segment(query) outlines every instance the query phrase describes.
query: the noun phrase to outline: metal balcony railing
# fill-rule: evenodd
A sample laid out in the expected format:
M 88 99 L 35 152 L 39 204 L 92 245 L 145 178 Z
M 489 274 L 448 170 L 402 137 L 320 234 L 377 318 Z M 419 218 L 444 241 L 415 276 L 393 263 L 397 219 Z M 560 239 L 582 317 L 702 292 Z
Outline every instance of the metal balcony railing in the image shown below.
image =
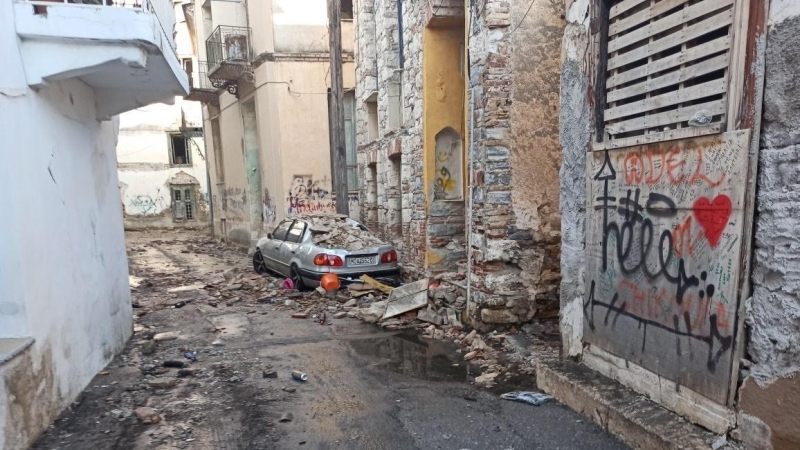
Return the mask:
M 249 27 L 221 26 L 214 30 L 206 41 L 207 61 L 209 71 L 213 72 L 215 68 L 223 62 L 231 62 L 246 63 L 252 60 L 251 32 Z
M 187 76 L 189 77 L 190 87 L 193 89 L 214 90 L 215 89 L 212 85 L 208 77 L 208 64 L 205 62 L 198 62 L 198 66 L 196 71 L 191 72 L 187 71 Z
M 155 16 L 168 43 L 173 53 L 177 58 L 176 45 L 174 39 L 173 33 L 175 26 L 175 15 L 172 0 L 22 0 L 38 6 L 44 7 L 56 4 L 60 4 L 73 5 L 77 7 L 83 6 L 96 7 L 119 7 L 139 10 L 151 14 Z

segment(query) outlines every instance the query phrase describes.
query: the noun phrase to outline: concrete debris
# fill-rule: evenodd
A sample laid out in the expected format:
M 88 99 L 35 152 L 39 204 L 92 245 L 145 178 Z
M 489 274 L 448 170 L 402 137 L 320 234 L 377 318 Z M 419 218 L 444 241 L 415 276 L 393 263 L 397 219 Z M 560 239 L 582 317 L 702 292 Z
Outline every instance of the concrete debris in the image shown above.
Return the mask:
M 163 341 L 174 340 L 179 338 L 179 333 L 177 332 L 166 332 L 162 333 L 154 334 L 153 339 L 155 341 Z
M 217 339 L 210 344 L 213 346 L 223 346 L 226 344 L 221 339 Z
M 387 301 L 374 302 L 369 308 L 363 308 L 359 310 L 359 317 L 364 321 L 368 323 L 377 323 L 384 314 L 387 306 Z
M 151 408 L 147 407 L 139 407 L 134 410 L 135 415 L 136 415 L 138 420 L 145 424 L 158 424 L 161 420 L 161 416 L 155 411 Z
M 345 216 L 335 215 L 316 215 L 302 217 L 309 222 L 314 244 L 323 247 L 333 249 L 341 249 L 349 251 L 357 251 L 382 246 L 387 244 L 373 234 L 366 230 L 359 228 L 355 222 Z
M 341 319 L 346 317 L 347 316 L 347 312 L 343 311 L 335 314 L 333 315 L 334 319 Z
M 309 317 L 309 314 L 307 313 L 296 313 L 291 315 L 291 318 L 300 319 L 305 319 Z
M 148 381 L 148 385 L 153 388 L 160 389 L 167 389 L 173 387 L 177 384 L 177 380 L 173 378 L 156 378 Z
M 482 386 L 487 387 L 492 387 L 495 383 L 495 379 L 501 373 L 497 372 L 487 372 L 475 378 L 475 383 Z

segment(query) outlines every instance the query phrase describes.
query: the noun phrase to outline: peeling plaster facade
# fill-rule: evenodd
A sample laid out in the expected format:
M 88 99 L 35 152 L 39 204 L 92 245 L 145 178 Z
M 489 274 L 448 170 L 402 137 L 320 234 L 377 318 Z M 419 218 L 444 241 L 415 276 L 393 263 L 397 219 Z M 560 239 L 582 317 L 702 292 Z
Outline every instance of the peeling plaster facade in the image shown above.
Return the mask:
M 797 319 L 800 315 L 800 225 L 796 217 L 800 201 L 798 190 L 800 127 L 800 88 L 794 72 L 800 60 L 799 48 L 800 8 L 796 2 L 781 0 L 747 2 L 752 27 L 747 37 L 746 58 L 749 63 L 742 95 L 745 103 L 741 113 L 746 120 L 756 120 L 750 131 L 755 136 L 750 145 L 751 154 L 758 152 L 755 207 L 752 223 L 755 234 L 742 237 L 753 242 L 750 271 L 742 274 L 744 286 L 752 284 L 751 292 L 745 292 L 738 323 L 745 331 L 738 339 L 738 373 L 734 373 L 729 402 L 717 403 L 668 379 L 585 342 L 588 255 L 586 248 L 587 206 L 587 151 L 592 149 L 595 130 L 594 116 L 592 35 L 596 32 L 591 0 L 566 0 L 566 23 L 562 48 L 560 109 L 561 123 L 559 137 L 563 155 L 560 178 L 560 207 L 562 216 L 560 318 L 564 356 L 581 359 L 587 365 L 645 394 L 658 403 L 719 434 L 725 433 L 752 449 L 794 449 L 800 447 L 800 423 L 794 410 L 800 399 L 800 386 L 797 381 L 800 335 Z M 759 122 L 757 105 L 763 108 Z
M 213 101 L 203 103 L 202 112 L 210 176 L 214 234 L 219 238 L 250 248 L 286 217 L 308 212 L 335 212 L 329 137 L 328 91 L 330 80 L 326 1 L 299 2 L 288 0 L 258 0 L 246 2 L 194 2 L 195 39 L 200 63 L 207 61 L 206 40 L 218 26 L 250 27 L 251 58 L 244 73 L 236 82 L 238 91 L 235 95 L 222 88 L 212 90 Z M 352 48 L 353 20 L 344 19 L 342 25 L 344 91 L 351 95 L 354 87 Z M 352 192 L 351 215 L 358 216 L 358 204 Z
M 210 224 L 210 216 L 205 147 L 202 132 L 202 119 L 201 104 L 176 97 L 171 104 L 158 103 L 127 112 L 120 116 L 120 129 L 117 147 L 118 171 L 125 229 L 164 228 L 207 228 Z M 197 67 L 197 59 L 181 3 L 175 3 L 174 13 L 176 17 L 175 32 L 176 52 L 181 63 L 188 67 Z M 179 135 L 184 137 L 189 160 L 187 165 L 173 160 L 171 136 Z M 191 205 L 191 219 L 184 219 L 186 207 L 175 205 L 174 195 L 181 195 L 179 202 Z M 185 195 L 188 188 L 192 197 L 187 201 Z M 172 190 L 179 190 L 180 194 L 175 194 Z
M 362 220 L 400 248 L 404 270 L 412 277 L 441 274 L 471 285 L 471 298 L 468 312 L 473 326 L 484 329 L 556 316 L 558 312 L 560 226 L 558 180 L 561 157 L 557 140 L 559 100 L 559 55 L 564 24 L 562 3 L 558 1 L 537 2 L 527 11 L 530 2 L 488 0 L 465 9 L 458 1 L 404 1 L 398 13 L 397 2 L 385 0 L 356 1 L 356 82 L 361 212 Z M 402 84 L 402 121 L 393 120 L 396 83 Z M 454 161 L 448 157 L 458 145 L 461 157 Z M 468 210 L 471 184 L 473 201 L 471 217 Z
M 164 21 L 150 11 L 94 5 L 47 4 L 47 15 L 37 14 L 30 3 L 0 2 L 0 51 L 7 65 L 0 75 L 0 116 L 5 132 L 0 135 L 0 153 L 4 162 L 0 168 L 0 204 L 5 218 L 0 238 L 0 449 L 9 450 L 28 449 L 64 408 L 68 407 L 102 368 L 122 349 L 132 334 L 132 312 L 115 152 L 119 123 L 113 115 L 152 102 L 168 101 L 187 92 L 188 82 L 171 48 L 171 37 L 161 31 L 162 25 L 173 28 L 172 2 L 153 0 Z M 139 81 L 148 87 L 141 91 Z

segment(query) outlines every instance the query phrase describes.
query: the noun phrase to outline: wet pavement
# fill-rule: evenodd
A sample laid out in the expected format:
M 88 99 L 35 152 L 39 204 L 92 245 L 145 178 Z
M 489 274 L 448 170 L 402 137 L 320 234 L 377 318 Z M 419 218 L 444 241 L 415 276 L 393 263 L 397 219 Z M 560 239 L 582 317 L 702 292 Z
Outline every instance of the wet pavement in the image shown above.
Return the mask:
M 192 301 L 180 308 L 170 307 L 178 301 L 204 295 L 198 288 L 174 289 L 220 279 L 224 270 L 237 266 L 249 271 L 249 261 L 242 252 L 208 243 L 202 237 L 183 234 L 132 233 L 128 237 L 135 298 L 148 312 L 137 320 L 137 331 L 124 352 L 109 365 L 107 375 L 98 375 L 74 405 L 66 411 L 36 445 L 37 449 L 450 449 L 622 449 L 626 446 L 556 401 L 538 407 L 499 399 L 499 394 L 514 389 L 535 389 L 535 380 L 525 374 L 503 379 L 490 391 L 470 384 L 480 370 L 464 361 L 453 342 L 426 339 L 413 332 L 387 332 L 354 319 L 337 319 L 325 327 L 308 320 L 291 319 L 289 312 L 246 300 L 242 293 L 239 300 Z M 176 378 L 177 369 L 162 369 L 164 359 L 180 359 L 186 349 L 198 351 L 194 377 Z M 143 425 L 131 411 L 140 405 L 152 407 L 163 419 L 157 424 Z M 153 333 L 178 332 L 177 340 L 152 341 Z M 308 373 L 307 382 L 294 381 L 289 373 L 296 369 Z M 166 388 L 153 388 L 154 382 L 177 380 Z M 279 421 L 290 412 L 290 421 Z

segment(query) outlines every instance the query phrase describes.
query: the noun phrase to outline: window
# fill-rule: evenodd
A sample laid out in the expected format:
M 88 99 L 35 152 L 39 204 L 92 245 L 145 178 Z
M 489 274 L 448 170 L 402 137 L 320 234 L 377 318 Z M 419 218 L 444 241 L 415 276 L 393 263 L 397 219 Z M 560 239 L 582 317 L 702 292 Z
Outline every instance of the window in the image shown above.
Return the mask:
M 369 99 L 365 102 L 367 107 L 368 119 L 367 117 L 368 125 L 368 142 L 372 142 L 378 139 L 379 134 L 378 121 L 378 107 L 376 99 Z
M 195 207 L 193 191 L 193 186 L 187 186 L 172 186 L 172 194 L 173 220 L 180 221 L 195 220 Z
M 726 119 L 728 75 L 734 0 L 606 0 L 600 16 L 608 25 L 602 28 L 599 47 L 598 84 L 596 103 L 600 108 L 597 114 L 597 125 L 604 133 L 598 133 L 598 140 L 616 141 L 621 146 L 638 136 L 656 134 L 651 140 L 671 139 L 720 132 Z
M 192 78 L 193 70 L 193 62 L 192 58 L 183 58 L 182 60 L 182 64 L 183 68 L 189 79 L 189 84 L 192 88 L 194 86 Z
M 340 7 L 340 18 L 343 20 L 353 20 L 353 0 L 341 0 Z
M 212 141 L 212 149 L 214 156 L 214 160 L 216 179 L 216 183 L 220 184 L 225 182 L 223 154 L 223 148 L 222 150 L 220 131 L 219 122 L 218 118 L 211 121 Z
M 272 239 L 277 240 L 285 240 L 287 234 L 292 224 L 293 220 L 286 220 L 282 222 L 277 226 L 272 235 Z
M 358 191 L 357 168 L 356 135 L 355 134 L 355 95 L 354 91 L 349 91 L 343 96 L 344 104 L 345 137 L 346 151 L 347 177 L 347 185 L 349 191 Z
M 387 128 L 388 126 L 389 131 L 397 129 L 403 126 L 402 115 L 403 110 L 402 105 L 402 90 L 400 82 L 390 82 L 387 86 L 388 94 Z
M 287 242 L 296 243 L 301 242 L 306 226 L 304 222 L 297 220 L 289 230 L 286 240 Z
M 170 134 L 171 151 L 170 156 L 171 158 L 170 163 L 174 166 L 178 166 L 191 165 L 190 153 L 187 140 L 182 134 Z

